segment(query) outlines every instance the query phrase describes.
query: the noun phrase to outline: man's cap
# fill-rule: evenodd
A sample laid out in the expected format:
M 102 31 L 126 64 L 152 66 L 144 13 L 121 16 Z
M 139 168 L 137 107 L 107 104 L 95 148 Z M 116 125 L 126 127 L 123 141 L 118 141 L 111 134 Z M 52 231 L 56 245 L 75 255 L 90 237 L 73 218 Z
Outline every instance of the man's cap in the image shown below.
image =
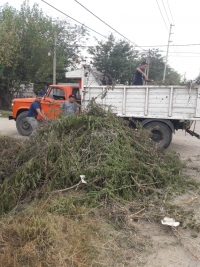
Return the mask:
M 69 95 L 69 98 L 75 98 L 77 97 L 73 94 Z

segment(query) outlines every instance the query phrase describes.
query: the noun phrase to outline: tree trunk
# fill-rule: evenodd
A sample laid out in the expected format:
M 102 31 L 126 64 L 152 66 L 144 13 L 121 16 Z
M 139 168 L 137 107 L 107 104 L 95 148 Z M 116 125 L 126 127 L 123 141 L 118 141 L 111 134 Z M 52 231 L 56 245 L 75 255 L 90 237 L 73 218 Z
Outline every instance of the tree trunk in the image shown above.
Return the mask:
M 13 96 L 13 94 L 14 93 L 10 92 L 5 93 L 3 90 L 0 94 L 0 108 L 2 109 L 6 109 L 10 110 L 11 109 L 11 105 Z

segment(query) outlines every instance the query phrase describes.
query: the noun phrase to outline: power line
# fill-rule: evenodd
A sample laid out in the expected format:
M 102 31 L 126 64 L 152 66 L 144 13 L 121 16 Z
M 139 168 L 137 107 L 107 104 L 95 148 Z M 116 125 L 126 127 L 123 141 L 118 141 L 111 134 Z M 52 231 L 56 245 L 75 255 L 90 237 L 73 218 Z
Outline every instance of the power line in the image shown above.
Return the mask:
M 169 5 L 168 0 L 166 0 L 167 2 L 167 3 L 170 13 L 172 20 L 173 24 L 175 24 L 174 21 L 171 10 Z
M 162 1 L 162 3 L 167 17 L 169 23 L 170 25 L 170 21 L 165 7 L 163 0 Z
M 190 54 L 193 55 L 200 55 L 200 53 L 196 52 L 181 52 L 183 53 L 187 55 L 187 54 L 190 55 Z M 177 56 L 181 56 L 179 52 L 178 53 L 176 52 L 169 52 L 169 54 L 176 54 Z M 162 50 L 157 51 L 161 53 L 166 53 L 166 51 Z
M 47 2 L 43 0 L 40 0 L 43 2 L 59 12 L 73 20 L 82 25 L 84 24 L 82 23 L 80 22 L 70 16 L 58 9 Z M 109 38 L 105 36 L 89 27 L 85 25 L 84 25 L 85 27 L 98 34 L 107 39 Z
M 76 0 L 74 1 L 76 2 L 80 5 L 86 10 L 98 19 L 103 23 L 114 31 L 127 40 L 131 43 L 135 45 L 137 47 L 145 51 L 142 47 L 137 45 L 130 40 L 126 37 L 111 26 L 105 22 L 105 21 L 100 18 L 87 8 L 79 2 Z
M 168 9 L 172 19 L 172 21 L 175 27 L 175 25 L 174 20 L 172 14 L 168 1 L 169 0 L 165 0 L 167 1 Z M 178 57 L 178 52 L 181 57 L 180 51 L 179 53 L 179 49 L 174 46 L 175 45 L 173 41 L 173 46 L 174 50 Z M 162 1 L 165 11 L 166 14 L 169 22 L 170 24 L 170 18 L 169 20 L 168 14 L 165 7 L 163 0 Z
M 96 45 L 78 45 L 74 44 L 76 45 L 68 45 L 68 47 L 81 47 L 85 48 L 92 47 L 96 47 Z M 199 52 L 181 52 L 181 53 L 196 54 L 200 54 Z M 167 52 L 164 50 L 158 50 L 158 52 Z M 175 52 L 168 52 L 171 53 L 177 53 Z M 173 45 L 170 46 L 177 46 L 173 44 Z M 154 47 L 155 47 L 157 46 L 152 46 Z M 147 46 L 150 47 L 151 47 L 151 46 Z
M 181 56 L 181 53 L 179 47 L 177 47 L 174 43 L 173 41 L 173 47 L 175 52 Z
M 185 55 L 187 56 L 180 55 L 182 56 L 177 55 L 179 56 L 175 55 L 170 55 L 170 57 L 175 57 L 173 56 L 180 57 L 189 57 L 191 58 L 195 57 L 193 58 L 200 57 L 200 55 L 198 56 L 189 56 Z
M 176 54 L 178 56 L 176 48 L 174 45 L 174 44 L 173 42 L 173 47 Z
M 43 0 L 40 0 L 43 2 L 59 12 L 73 20 L 82 25 L 84 24 L 80 22 L 70 16 L 58 9 L 47 2 Z M 94 32 L 98 34 L 107 39 L 109 38 L 105 36 L 89 27 L 85 25 L 84 25 L 85 27 Z M 130 42 L 134 44 L 136 46 L 140 48 L 144 51 L 147 51 L 145 50 L 140 46 L 137 45 L 128 39 L 124 36 L 122 35 L 118 32 L 118 33 Z M 110 27 L 109 24 L 108 26 Z M 117 32 L 116 29 L 115 31 Z
M 96 45 L 68 45 L 68 47 L 79 47 L 83 48 L 96 47 Z M 177 51 L 173 52 L 168 52 L 171 53 L 176 53 L 181 54 L 179 53 L 188 54 L 200 54 L 199 52 L 178 52 L 180 51 L 176 52 Z M 167 52 L 164 50 L 158 50 L 158 52 Z M 177 45 L 173 45 L 171 46 L 175 46 Z
M 170 21 L 167 10 L 166 11 L 165 5 L 163 0 L 162 1 L 162 2 L 165 12 L 166 15 L 169 23 L 171 25 Z M 174 41 L 173 44 L 173 48 L 177 56 L 178 56 L 176 48 L 174 45 Z M 174 24 L 173 26 L 175 26 Z
M 84 48 L 93 47 L 97 47 L 94 45 L 70 45 L 67 47 L 79 47 Z M 181 54 L 179 53 L 192 54 L 200 54 L 199 52 L 168 52 L 171 53 L 176 53 Z M 167 52 L 164 50 L 158 50 L 158 52 Z M 170 45 L 173 46 L 177 46 L 175 45 Z
M 175 46 L 200 46 L 200 44 L 183 44 L 181 45 L 174 45 Z M 164 47 L 169 46 L 167 45 L 157 45 L 149 46 L 145 45 L 147 46 L 141 46 L 144 47 Z M 173 45 L 168 45 L 171 46 L 173 46 Z
M 157 0 L 156 0 L 158 7 L 164 22 L 167 30 L 168 30 L 168 28 L 165 20 L 160 7 Z M 166 15 L 169 23 L 170 25 L 170 20 L 166 9 L 164 4 L 163 0 L 162 0 L 162 4 L 164 8 L 165 12 Z M 177 52 L 173 43 L 173 47 L 176 54 L 178 56 Z M 167 48 L 169 48 L 170 45 L 169 44 L 165 46 L 169 47 Z
M 172 14 L 168 0 L 166 0 L 169 12 L 171 16 L 172 21 L 175 27 L 175 22 Z M 175 45 L 173 42 L 174 51 L 181 56 L 181 51 L 180 53 L 179 47 L 175 47 Z
M 166 28 L 168 32 L 168 28 L 163 15 L 157 0 L 156 1 L 156 2 L 160 11 L 162 17 L 166 27 Z
M 200 54 L 200 53 L 196 52 L 182 52 L 180 53 L 191 54 Z M 177 53 L 175 52 L 168 52 L 171 53 Z M 162 52 L 167 52 L 165 51 L 159 51 Z

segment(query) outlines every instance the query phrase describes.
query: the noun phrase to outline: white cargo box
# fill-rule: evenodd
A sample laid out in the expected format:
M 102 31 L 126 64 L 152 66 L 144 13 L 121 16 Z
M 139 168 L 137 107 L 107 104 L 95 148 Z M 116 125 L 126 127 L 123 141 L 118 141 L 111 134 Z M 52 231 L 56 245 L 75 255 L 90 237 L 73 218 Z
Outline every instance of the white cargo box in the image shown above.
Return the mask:
M 92 98 L 96 98 L 96 103 L 101 104 L 107 106 L 112 106 L 113 112 L 122 117 L 147 118 L 171 119 L 186 120 L 200 120 L 200 87 L 190 88 L 183 86 L 116 86 L 112 87 L 102 86 L 94 86 L 90 87 L 84 87 L 82 91 L 82 104 L 85 109 L 88 103 Z

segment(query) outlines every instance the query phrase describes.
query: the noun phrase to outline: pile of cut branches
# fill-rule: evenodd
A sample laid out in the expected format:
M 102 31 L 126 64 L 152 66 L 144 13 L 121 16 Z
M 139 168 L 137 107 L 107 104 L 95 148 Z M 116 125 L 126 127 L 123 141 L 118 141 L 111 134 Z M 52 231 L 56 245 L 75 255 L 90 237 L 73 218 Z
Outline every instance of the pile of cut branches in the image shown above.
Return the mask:
M 94 204 L 102 200 L 116 198 L 131 200 L 136 197 L 157 193 L 161 189 L 176 183 L 181 179 L 180 175 L 180 171 L 182 167 L 178 155 L 171 152 L 167 154 L 157 152 L 149 136 L 148 132 L 141 129 L 135 130 L 128 127 L 128 122 L 120 118 L 96 105 L 93 105 L 88 112 L 80 115 L 72 115 L 67 117 L 63 117 L 48 124 L 39 131 L 36 137 L 25 142 L 18 152 L 10 148 L 10 151 L 17 156 L 10 166 L 7 178 L 2 183 L 0 189 L 0 194 L 1 212 L 6 212 L 28 196 L 35 198 L 36 194 L 40 196 L 52 191 L 67 190 L 71 188 L 84 192 L 86 201 L 90 204 Z M 80 183 L 80 175 L 85 175 L 87 184 Z M 2 163 L 0 167 L 2 170 Z
M 2 136 L 0 139 L 0 185 L 4 180 L 4 179 L 10 176 L 11 172 L 13 172 L 15 169 L 15 160 L 19 150 L 21 149 L 24 144 L 23 141 L 15 138 L 13 138 L 6 136 Z

